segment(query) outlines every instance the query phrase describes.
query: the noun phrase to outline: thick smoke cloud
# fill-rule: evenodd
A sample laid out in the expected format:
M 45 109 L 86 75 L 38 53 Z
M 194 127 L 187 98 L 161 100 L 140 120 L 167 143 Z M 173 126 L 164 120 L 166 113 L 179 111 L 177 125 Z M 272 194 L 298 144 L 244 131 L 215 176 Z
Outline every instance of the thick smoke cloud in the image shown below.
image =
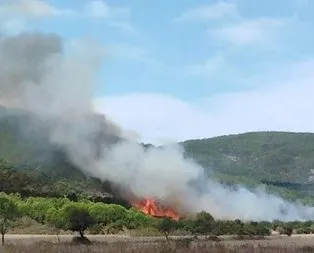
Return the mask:
M 32 120 L 31 127 L 37 129 L 45 129 L 48 140 L 53 144 L 65 150 L 69 159 L 86 174 L 115 183 L 126 189 L 130 190 L 139 197 L 154 197 L 177 204 L 185 210 L 195 212 L 206 210 L 218 218 L 235 218 L 264 220 L 279 219 L 290 220 L 311 218 L 314 213 L 313 209 L 299 205 L 288 203 L 278 197 L 269 195 L 262 191 L 253 192 L 241 187 L 232 190 L 212 180 L 204 180 L 205 176 L 203 169 L 192 161 L 184 158 L 183 151 L 179 146 L 168 146 L 163 148 L 145 149 L 140 145 L 126 138 L 126 134 L 120 127 L 113 123 L 104 116 L 93 113 L 92 106 L 95 79 L 95 75 L 101 66 L 101 54 L 97 51 L 97 47 L 86 42 L 76 44 L 68 50 L 64 50 L 62 40 L 58 36 L 34 33 L 30 35 L 26 33 L 11 37 L 1 37 L 0 42 L 0 103 L 9 107 L 16 107 L 30 111 L 36 120 Z

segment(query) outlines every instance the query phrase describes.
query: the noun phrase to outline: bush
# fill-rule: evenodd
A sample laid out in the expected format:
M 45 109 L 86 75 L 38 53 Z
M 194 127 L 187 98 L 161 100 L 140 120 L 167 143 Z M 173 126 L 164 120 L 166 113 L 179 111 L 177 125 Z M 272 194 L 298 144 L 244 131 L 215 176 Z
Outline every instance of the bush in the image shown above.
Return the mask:
M 72 240 L 72 243 L 77 244 L 83 244 L 88 245 L 92 244 L 90 240 L 88 238 L 84 237 L 80 237 L 82 236 L 78 237 L 74 237 Z
M 312 228 L 306 227 L 302 227 L 297 229 L 296 228 L 296 233 L 299 234 L 310 234 L 312 232 L 311 229 Z

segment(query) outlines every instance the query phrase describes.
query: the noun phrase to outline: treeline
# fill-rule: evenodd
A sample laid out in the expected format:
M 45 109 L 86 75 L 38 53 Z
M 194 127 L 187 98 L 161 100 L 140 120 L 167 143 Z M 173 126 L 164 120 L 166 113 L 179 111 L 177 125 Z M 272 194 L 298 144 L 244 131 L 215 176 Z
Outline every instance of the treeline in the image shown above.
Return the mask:
M 123 198 L 118 196 L 120 194 L 111 194 L 117 192 L 111 182 L 107 181 L 101 181 L 95 178 L 81 178 L 75 179 L 75 176 L 71 175 L 62 177 L 52 177 L 48 175 L 43 171 L 44 169 L 39 167 L 35 169 L 31 168 L 27 168 L 20 170 L 15 169 L 12 163 L 0 158 L 0 192 L 4 192 L 8 194 L 18 192 L 23 198 L 32 197 L 55 198 L 61 198 L 65 196 L 71 200 L 76 201 L 80 199 L 87 199 L 96 202 L 103 202 L 109 204 L 117 204 L 129 208 L 131 204 Z M 68 167 L 63 171 L 69 171 Z
M 55 228 L 57 235 L 62 230 L 66 231 L 69 230 L 78 232 L 83 239 L 85 230 L 92 234 L 115 234 L 124 230 L 153 229 L 165 235 L 167 239 L 170 234 L 201 236 L 216 238 L 221 235 L 235 235 L 240 237 L 247 236 L 261 236 L 270 235 L 272 230 L 277 231 L 282 234 L 290 235 L 294 232 L 299 233 L 314 233 L 314 221 L 303 222 L 297 221 L 285 223 L 280 221 L 265 222 L 244 222 L 240 220 L 215 220 L 209 213 L 201 212 L 190 218 L 181 219 L 177 222 L 167 218 L 155 218 L 144 214 L 133 208 L 128 209 L 122 206 L 114 204 L 107 204 L 100 202 L 95 202 L 84 199 L 73 201 L 66 197 L 58 198 L 50 198 L 34 197 L 22 198 L 20 194 L 7 194 L 2 192 L 0 195 L 0 231 L 3 236 L 4 243 L 4 236 L 10 228 L 14 227 L 14 221 L 21 217 L 28 217 L 40 223 Z

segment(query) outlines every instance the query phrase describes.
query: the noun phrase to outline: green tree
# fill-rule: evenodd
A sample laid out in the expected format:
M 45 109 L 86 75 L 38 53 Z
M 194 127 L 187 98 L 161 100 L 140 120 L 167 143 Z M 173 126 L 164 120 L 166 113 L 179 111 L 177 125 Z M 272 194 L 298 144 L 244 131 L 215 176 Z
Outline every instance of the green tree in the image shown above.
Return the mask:
M 79 233 L 81 238 L 85 237 L 84 236 L 84 233 L 87 228 L 92 227 L 95 223 L 94 219 L 91 216 L 88 210 L 85 208 L 77 206 L 69 206 L 65 211 L 65 225 L 67 229 L 78 232 Z
M 7 232 L 10 227 L 11 227 L 13 223 L 12 222 L 19 216 L 18 209 L 15 203 L 9 199 L 5 197 L 0 197 L 0 230 L 2 237 L 1 243 L 4 244 L 4 236 Z
M 8 171 L 13 169 L 13 167 L 12 163 L 11 163 L 6 160 L 2 158 L 0 158 L 0 170 L 3 170 Z
M 237 236 L 242 237 L 247 234 L 248 230 L 247 232 L 245 225 L 241 220 L 237 219 L 234 222 L 234 231 Z
M 111 223 L 105 227 L 106 234 L 116 234 L 120 232 L 121 230 L 122 232 L 125 225 L 125 222 L 122 220 L 119 221 L 116 221 Z
M 154 219 L 150 216 L 143 214 L 145 213 L 140 212 L 133 208 L 132 208 L 127 211 L 125 222 L 125 227 L 128 229 L 134 229 L 148 227 L 152 224 L 153 220 Z
M 291 236 L 293 232 L 293 226 L 292 228 L 291 224 L 285 224 L 283 227 L 283 234 L 285 234 L 289 236 Z
M 196 215 L 196 219 L 194 221 L 194 225 L 192 225 L 192 229 L 193 229 L 195 234 L 205 235 L 206 238 L 208 236 L 214 231 L 215 227 L 215 221 L 211 214 L 208 213 L 204 211 L 202 211 Z
M 169 240 L 169 236 L 171 232 L 175 230 L 177 227 L 177 222 L 174 220 L 167 217 L 166 217 L 162 219 L 157 221 L 155 225 L 158 230 L 165 235 L 167 241 Z
M 64 217 L 62 217 L 62 216 L 59 210 L 58 210 L 54 207 L 52 207 L 47 210 L 45 223 L 46 223 L 54 227 L 57 237 L 59 243 L 60 241 L 59 234 L 61 229 L 65 227 L 65 224 Z
M 256 227 L 256 235 L 265 236 L 267 236 L 271 234 L 271 232 L 269 228 L 269 227 L 266 226 L 266 225 L 259 223 L 258 224 Z

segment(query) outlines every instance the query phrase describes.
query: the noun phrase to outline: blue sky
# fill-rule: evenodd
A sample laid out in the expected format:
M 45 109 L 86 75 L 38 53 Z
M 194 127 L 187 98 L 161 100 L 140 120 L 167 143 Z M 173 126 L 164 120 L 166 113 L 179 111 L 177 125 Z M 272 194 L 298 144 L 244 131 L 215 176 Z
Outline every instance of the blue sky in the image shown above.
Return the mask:
M 314 9 L 314 2 L 303 0 L 209 0 L 147 1 L 58 0 L 43 1 L 37 0 L 8 1 L 0 0 L 0 13 L 2 17 L 2 32 L 14 33 L 26 30 L 32 30 L 58 33 L 68 41 L 88 36 L 96 40 L 103 47 L 105 54 L 103 67 L 98 76 L 98 87 L 95 91 L 95 108 L 108 115 L 123 127 L 135 131 L 143 141 L 156 142 L 173 141 L 260 130 L 314 131 L 314 124 L 311 113 L 314 108 L 310 94 L 313 90 L 314 70 L 313 52 L 314 36 L 313 29 L 314 19 L 311 14 Z

